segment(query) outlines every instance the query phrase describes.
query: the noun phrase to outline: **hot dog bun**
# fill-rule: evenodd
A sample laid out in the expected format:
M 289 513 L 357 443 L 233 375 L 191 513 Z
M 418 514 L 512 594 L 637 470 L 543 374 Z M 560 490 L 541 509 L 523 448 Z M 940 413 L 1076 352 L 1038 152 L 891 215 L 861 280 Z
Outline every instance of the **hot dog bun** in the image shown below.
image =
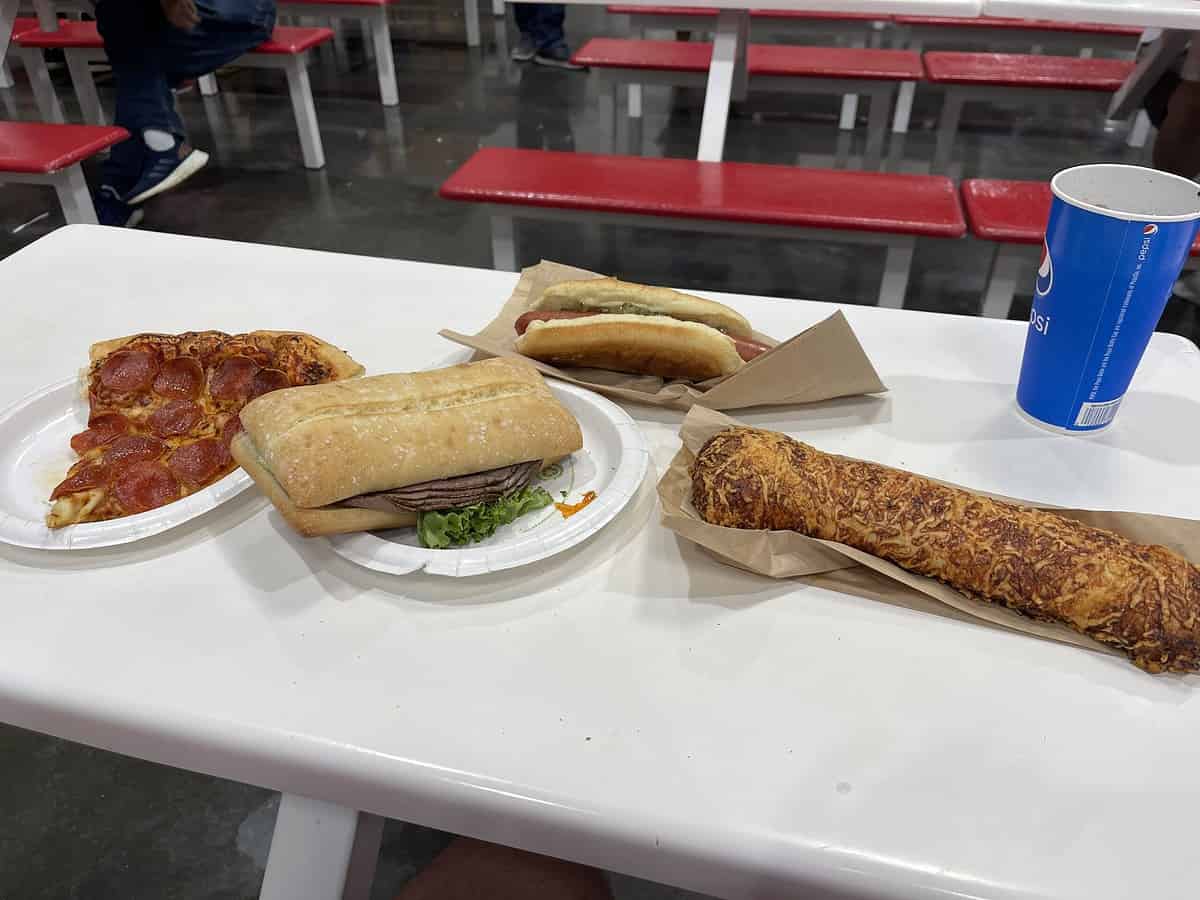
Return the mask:
M 247 440 L 238 459 L 253 453 L 296 508 L 313 509 L 359 495 L 475 473 L 531 460 L 561 458 L 582 447 L 582 433 L 574 417 L 553 395 L 533 366 L 516 359 L 490 359 L 479 362 L 417 373 L 384 375 L 272 392 L 249 402 L 240 415 Z
M 701 323 L 736 337 L 753 338 L 753 330 L 748 320 L 732 309 L 722 304 L 669 289 L 625 282 L 611 278 L 565 281 L 548 287 L 529 308 L 539 310 L 587 310 L 603 312 L 669 316 L 678 320 Z
M 533 322 L 515 342 L 515 349 L 523 355 L 556 365 L 596 368 L 697 381 L 727 375 L 740 369 L 744 364 L 731 339 L 708 325 L 661 315 L 637 315 L 613 314 L 580 318 Z

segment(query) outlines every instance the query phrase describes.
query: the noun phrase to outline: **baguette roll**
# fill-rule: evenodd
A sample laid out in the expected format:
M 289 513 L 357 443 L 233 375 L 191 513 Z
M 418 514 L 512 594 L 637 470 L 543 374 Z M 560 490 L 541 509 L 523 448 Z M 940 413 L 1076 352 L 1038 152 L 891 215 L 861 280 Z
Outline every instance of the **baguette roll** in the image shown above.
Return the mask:
M 579 425 L 569 411 L 559 403 L 533 367 L 520 360 L 490 359 L 427 372 L 373 376 L 350 381 L 275 391 L 251 401 L 241 413 L 245 441 L 234 443 L 248 459 L 252 454 L 296 507 L 303 509 L 323 507 L 355 496 L 469 474 L 536 459 L 564 457 L 583 446 Z
M 1150 672 L 1200 670 L 1200 568 L 1166 547 L 1137 544 L 1117 534 L 1050 512 L 999 501 L 884 465 L 826 454 L 782 434 L 738 426 L 716 434 L 700 449 L 692 469 L 692 503 L 703 521 L 732 528 L 793 530 L 814 538 L 844 543 L 917 573 L 940 580 L 972 596 L 1003 605 L 1035 619 L 1060 623 L 1126 653 L 1136 665 Z

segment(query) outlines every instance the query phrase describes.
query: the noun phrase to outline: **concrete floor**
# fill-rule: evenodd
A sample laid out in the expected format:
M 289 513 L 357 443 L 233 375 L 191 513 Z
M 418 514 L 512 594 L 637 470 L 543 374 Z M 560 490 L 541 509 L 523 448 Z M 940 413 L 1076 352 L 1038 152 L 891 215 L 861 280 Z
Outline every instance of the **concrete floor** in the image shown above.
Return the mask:
M 595 84 L 586 76 L 509 63 L 512 24 L 484 19 L 485 48 L 396 42 L 402 105 L 387 110 L 377 103 L 374 73 L 351 44 L 351 71 L 339 71 L 329 58 L 315 64 L 311 75 L 329 164 L 319 173 L 303 170 L 284 82 L 277 73 L 244 71 L 224 75 L 218 98 L 187 94 L 179 101 L 194 144 L 213 153 L 209 167 L 181 190 L 148 203 L 143 227 L 178 233 L 485 267 L 490 265 L 489 222 L 477 208 L 438 200 L 435 187 L 480 145 L 503 145 L 610 152 L 615 140 Z M 153 765 L 0 725 L 0 899 L 240 900 L 257 896 L 278 798 L 267 791 Z M 764 241 L 634 229 L 528 224 L 520 232 L 524 264 L 545 257 L 649 283 L 870 304 L 883 266 L 880 251 L 794 241 Z M 985 104 L 967 107 L 956 156 L 956 175 L 1044 179 L 1067 165 L 1097 161 L 1133 161 L 1119 129 L 1104 129 L 1101 99 L 1083 98 L 1071 107 L 1005 109 Z M 786 164 L 831 165 L 838 150 L 836 99 L 754 94 L 730 120 L 726 159 Z M 977 315 L 991 247 L 969 239 L 953 243 L 927 241 L 918 249 L 906 307 Z M 647 156 L 693 156 L 699 133 L 701 95 L 694 91 L 647 88 L 641 128 L 620 127 L 619 144 Z M 48 188 L 0 186 L 0 259 L 62 224 L 56 202 Z M 388 823 L 373 898 L 390 898 L 450 837 L 412 825 Z M 931 153 L 939 97 L 926 89 L 917 94 L 912 133 L 889 149 L 892 171 L 924 171 Z M 570 8 L 567 26 L 575 43 L 593 35 L 626 33 L 626 23 L 593 8 Z M 1159 328 L 1200 340 L 1200 308 L 1173 298 Z M 673 889 L 614 875 L 614 889 L 621 900 L 696 897 Z M 0 92 L 0 116 L 37 118 L 19 71 L 17 89 Z M 1029 298 L 1017 298 L 1012 317 L 1028 315 Z M 851 165 L 861 150 L 861 134 L 849 148 Z

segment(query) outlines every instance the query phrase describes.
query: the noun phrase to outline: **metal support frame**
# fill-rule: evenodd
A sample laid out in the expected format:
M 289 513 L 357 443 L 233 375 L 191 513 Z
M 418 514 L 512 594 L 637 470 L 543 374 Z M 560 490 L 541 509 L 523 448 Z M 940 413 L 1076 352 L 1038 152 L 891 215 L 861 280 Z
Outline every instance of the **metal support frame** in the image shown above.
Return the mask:
M 323 146 L 308 74 L 308 53 L 286 57 L 283 66 L 286 76 L 301 147 L 305 167 L 311 169 L 321 169 L 325 164 Z
M 97 224 L 97 219 L 91 195 L 80 164 L 77 163 L 55 172 L 42 174 L 13 173 L 5 172 L 0 173 L 0 183 L 20 183 L 48 185 L 55 189 L 67 224 Z
M 517 237 L 514 220 L 527 219 L 645 228 L 777 238 L 794 240 L 798 237 L 811 240 L 885 247 L 887 251 L 884 273 L 877 296 L 878 305 L 889 308 L 902 308 L 917 237 L 910 235 L 835 230 L 707 219 L 687 219 L 664 216 L 644 216 L 627 213 L 610 213 L 591 210 L 571 210 L 528 206 L 484 204 L 491 218 L 494 268 L 506 271 L 516 271 L 519 262 Z
M 97 125 L 106 125 L 107 121 L 97 92 L 94 79 L 91 74 L 88 62 L 76 54 L 68 52 L 65 57 L 75 93 L 78 100 L 83 118 L 86 123 Z
M 281 798 L 260 894 L 260 900 L 368 900 L 377 861 L 384 819 L 327 802 L 285 793 Z
M 1028 275 L 1037 261 L 1038 247 L 1030 245 L 997 243 L 994 250 L 981 307 L 981 315 L 990 318 L 1007 319 L 1010 313 L 1017 284 Z
M 850 92 L 868 97 L 869 102 L 867 136 L 862 165 L 866 170 L 879 169 L 882 163 L 888 120 L 898 83 L 893 81 L 775 76 L 755 76 L 747 83 L 750 90 L 845 96 Z M 615 89 L 628 84 L 628 117 L 637 118 L 642 114 L 642 85 L 663 85 L 683 87 L 698 87 L 704 85 L 708 77 L 705 73 L 606 67 L 596 67 L 591 70 L 603 90 L 606 84 L 613 84 Z
M 964 103 L 982 100 L 1000 104 L 1021 104 L 1024 99 L 1035 98 L 1040 102 L 1048 104 L 1056 101 L 1077 102 L 1081 95 L 1090 94 L 1096 95 L 1104 92 L 1083 89 L 1075 90 L 1059 88 L 1021 87 L 981 85 L 944 84 L 945 93 L 931 169 L 931 174 L 944 174 L 950 163 Z
M 215 74 L 211 73 L 200 76 L 197 80 L 199 89 L 202 96 L 210 97 L 219 94 L 219 86 Z
M 735 85 L 744 75 L 746 64 L 746 42 L 748 11 L 722 9 L 718 15 L 711 60 L 707 78 L 703 113 L 697 159 L 703 161 L 718 161 L 722 159 L 730 105 Z
M 844 130 L 853 130 L 855 125 L 858 111 L 858 102 L 859 98 L 857 93 L 848 93 L 843 95 L 838 127 Z M 851 40 L 850 46 L 855 49 L 865 49 L 866 41 L 861 37 L 857 37 Z
M 7 62 L 2 62 L 0 65 L 0 89 L 11 89 L 15 84 L 11 70 Z

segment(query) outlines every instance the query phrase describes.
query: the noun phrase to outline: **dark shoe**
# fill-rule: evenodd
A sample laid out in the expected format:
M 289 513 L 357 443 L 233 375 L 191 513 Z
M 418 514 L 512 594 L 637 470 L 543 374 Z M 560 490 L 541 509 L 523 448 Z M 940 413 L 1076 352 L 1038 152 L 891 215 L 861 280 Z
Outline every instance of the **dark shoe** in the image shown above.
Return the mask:
M 518 43 L 512 50 L 510 56 L 513 61 L 522 62 L 526 62 L 532 60 L 536 54 L 536 46 L 531 36 L 521 33 Z
M 116 227 L 136 227 L 142 219 L 144 214 L 142 210 L 131 206 L 122 200 L 117 189 L 109 185 L 103 185 L 99 189 L 93 199 L 97 217 L 99 224 Z
M 586 66 L 573 62 L 568 48 L 564 44 L 537 51 L 533 58 L 535 64 L 573 71 L 585 70 Z
M 177 187 L 205 166 L 209 158 L 207 153 L 192 148 L 179 138 L 175 147 L 158 153 L 147 149 L 140 178 L 125 198 L 125 202 L 132 206 L 139 204 L 152 197 Z

